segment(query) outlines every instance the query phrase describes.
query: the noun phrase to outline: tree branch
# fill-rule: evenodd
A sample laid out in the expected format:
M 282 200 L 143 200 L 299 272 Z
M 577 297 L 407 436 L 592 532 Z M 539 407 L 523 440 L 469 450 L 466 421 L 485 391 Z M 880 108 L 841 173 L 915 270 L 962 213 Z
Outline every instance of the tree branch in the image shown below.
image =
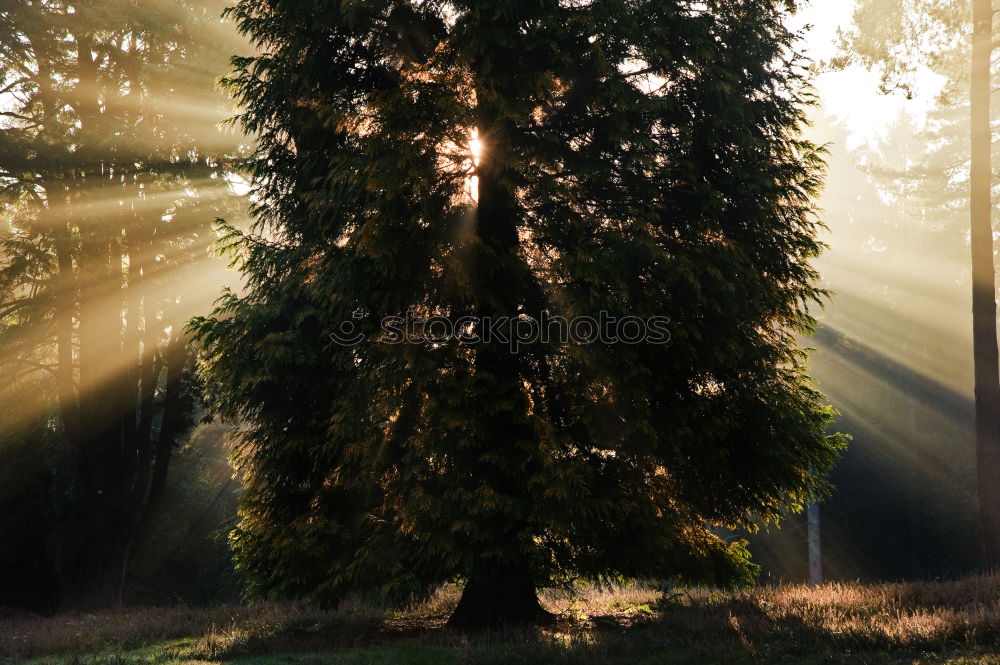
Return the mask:
M 35 124 L 40 124 L 40 121 L 34 118 L 10 111 L 0 111 L 0 116 L 6 117 L 10 117 L 22 120 L 27 122 L 31 122 Z
M 27 299 L 14 303 L 8 303 L 1 306 L 8 307 L 8 308 L 0 312 L 0 320 L 2 320 L 21 309 L 34 305 L 40 304 L 36 298 L 30 298 L 32 299 Z
M 58 376 L 56 367 L 52 365 L 48 365 L 24 359 L 18 359 L 14 361 L 14 365 L 29 367 L 47 372 L 54 377 Z

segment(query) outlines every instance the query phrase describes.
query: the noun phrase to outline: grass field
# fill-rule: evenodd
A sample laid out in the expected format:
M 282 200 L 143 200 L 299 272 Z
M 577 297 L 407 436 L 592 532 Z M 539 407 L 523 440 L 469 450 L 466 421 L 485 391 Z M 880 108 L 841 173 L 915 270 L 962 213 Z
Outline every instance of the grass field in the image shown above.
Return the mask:
M 379 611 L 369 606 L 346 606 L 333 613 L 294 604 L 262 604 L 251 607 L 186 608 L 139 608 L 96 614 L 78 614 L 49 618 L 0 613 L 0 664 L 131 665 L 187 663 L 241 663 L 249 665 L 286 665 L 355 664 L 360 665 L 571 664 L 658 664 L 727 665 L 789 663 L 1000 665 L 1000 578 L 999 574 L 946 582 L 872 585 L 832 584 L 814 589 L 801 586 L 766 587 L 732 594 L 696 589 L 663 593 L 638 585 L 543 594 L 544 605 L 562 616 L 558 624 L 543 629 L 500 632 L 471 637 L 451 633 L 442 626 L 459 593 L 455 588 L 442 589 L 430 602 L 398 612 Z

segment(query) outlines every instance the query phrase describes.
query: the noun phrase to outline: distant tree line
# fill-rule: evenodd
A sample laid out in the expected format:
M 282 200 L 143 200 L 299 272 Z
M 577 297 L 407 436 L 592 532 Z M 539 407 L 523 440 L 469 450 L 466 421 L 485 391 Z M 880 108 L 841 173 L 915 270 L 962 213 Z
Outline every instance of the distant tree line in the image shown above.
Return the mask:
M 238 215 L 242 204 L 227 184 L 226 165 L 238 152 L 238 137 L 222 135 L 216 125 L 230 113 L 215 81 L 241 46 L 232 28 L 219 20 L 224 3 L 208 1 L 149 2 L 134 0 L 23 0 L 0 4 L 0 402 L 0 602 L 40 609 L 108 604 L 120 598 L 131 558 L 146 539 L 163 498 L 174 449 L 192 427 L 201 397 L 184 323 L 210 303 L 224 278 L 218 262 L 207 262 L 214 217 Z

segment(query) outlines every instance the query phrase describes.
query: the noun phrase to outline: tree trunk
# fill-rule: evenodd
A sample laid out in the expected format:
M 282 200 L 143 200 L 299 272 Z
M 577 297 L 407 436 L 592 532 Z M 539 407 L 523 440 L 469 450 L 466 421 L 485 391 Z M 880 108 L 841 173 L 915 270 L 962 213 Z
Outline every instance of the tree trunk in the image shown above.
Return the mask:
M 814 499 L 807 507 L 807 531 L 809 576 L 810 584 L 815 587 L 823 584 L 822 556 L 820 522 L 820 506 Z
M 165 351 L 166 375 L 162 422 L 159 437 L 156 444 L 152 478 L 144 510 L 143 521 L 152 520 L 158 510 L 166 487 L 166 480 L 173 449 L 182 430 L 183 408 L 182 399 L 183 387 L 182 382 L 188 359 L 188 349 L 184 338 L 172 340 Z
M 56 219 L 54 223 L 54 236 L 59 278 L 59 287 L 57 304 L 54 315 L 56 326 L 57 352 L 57 378 L 60 413 L 67 438 L 76 455 L 82 454 L 81 416 L 79 406 L 73 356 L 73 319 L 77 301 L 75 279 L 73 271 L 72 242 L 71 234 L 64 220 Z M 58 191 L 58 185 L 50 183 L 47 187 L 47 195 L 49 199 L 50 213 L 54 212 L 55 200 L 63 194 Z
M 478 287 L 466 313 L 484 320 L 497 320 L 517 314 L 535 292 L 540 292 L 518 254 L 520 210 L 513 189 L 518 176 L 511 168 L 516 127 L 503 110 L 502 100 L 516 97 L 515 83 L 477 72 L 476 109 L 478 135 L 486 147 L 476 167 L 478 194 L 475 216 L 475 234 L 480 241 L 466 267 L 470 282 Z M 476 346 L 476 375 L 490 382 L 497 403 L 507 405 L 503 410 L 496 409 L 483 420 L 485 434 L 477 446 L 462 451 L 469 457 L 463 463 L 474 470 L 475 482 L 485 484 L 501 497 L 518 497 L 527 494 L 523 479 L 531 474 L 523 469 L 527 455 L 523 447 L 536 436 L 524 414 L 530 411 L 524 391 L 527 352 L 513 355 L 506 343 L 495 340 Z M 518 563 L 483 562 L 471 573 L 459 603 L 447 624 L 452 629 L 467 631 L 537 624 L 552 618 L 539 604 L 529 566 Z M 501 559 L 517 562 L 528 528 L 524 509 L 512 501 L 514 507 L 482 516 L 482 529 L 494 534 L 504 552 Z M 481 20 L 485 23 L 498 21 L 498 12 L 487 7 Z M 489 71 L 489 67 L 476 62 L 473 69 Z M 505 24 L 497 29 L 510 30 Z
M 991 84 L 990 61 L 992 46 L 992 23 L 993 11 L 990 0 L 974 0 L 973 15 L 974 19 L 971 82 L 971 169 L 970 173 L 972 269 L 973 277 L 973 325 L 978 485 L 981 525 L 985 564 L 991 567 L 1000 566 L 1000 363 L 998 359 L 993 231 L 992 224 L 992 199 L 990 102 Z
M 46 198 L 44 214 L 46 223 L 51 225 L 58 270 L 58 293 L 54 314 L 57 348 L 57 362 L 56 375 L 60 413 L 66 437 L 76 454 L 81 454 L 81 414 L 78 399 L 75 366 L 73 352 L 74 316 L 77 306 L 77 282 L 73 266 L 74 241 L 67 217 L 66 202 L 66 187 L 61 178 L 53 173 L 43 183 Z M 38 75 L 37 79 L 41 94 L 45 132 L 55 125 L 57 111 L 49 62 L 44 57 L 37 60 Z
M 541 607 L 529 570 L 526 566 L 511 566 L 491 571 L 487 574 L 474 577 L 467 582 L 459 603 L 446 626 L 461 631 L 475 631 L 516 626 L 528 626 L 549 622 L 555 617 Z
M 122 296 L 123 279 L 120 216 L 102 209 L 96 202 L 102 201 L 110 185 L 108 157 L 102 152 L 107 128 L 102 126 L 98 64 L 89 33 L 75 34 L 78 77 L 72 101 L 79 117 L 79 167 L 75 170 L 68 217 L 80 230 L 76 267 L 79 300 L 77 323 L 80 409 L 82 437 L 78 471 L 81 500 L 82 558 L 78 570 L 79 594 L 76 607 L 85 609 L 114 606 L 119 600 L 120 578 L 131 524 L 129 498 L 138 467 L 135 457 L 135 392 L 123 353 Z
M 171 341 L 165 351 L 166 380 L 161 427 L 150 472 L 142 475 L 142 493 L 134 497 L 135 509 L 127 534 L 120 565 L 119 603 L 123 599 L 130 565 L 135 556 L 148 542 L 152 535 L 155 521 L 159 513 L 166 486 L 167 477 L 173 450 L 182 431 L 181 425 L 183 406 L 182 399 L 183 387 L 182 383 L 189 356 L 186 339 L 182 337 Z M 151 466 L 146 459 L 145 468 L 149 471 Z M 159 375 L 159 370 L 150 372 L 155 376 Z

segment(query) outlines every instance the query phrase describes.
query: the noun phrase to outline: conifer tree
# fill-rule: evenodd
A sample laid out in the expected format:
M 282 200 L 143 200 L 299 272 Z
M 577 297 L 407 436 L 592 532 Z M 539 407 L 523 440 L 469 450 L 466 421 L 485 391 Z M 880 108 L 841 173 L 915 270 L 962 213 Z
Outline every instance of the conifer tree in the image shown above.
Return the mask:
M 252 164 L 256 228 L 246 235 L 230 229 L 227 246 L 247 281 L 245 294 L 225 293 L 213 315 L 191 324 L 204 346 L 205 369 L 222 412 L 241 423 L 234 457 L 246 488 L 232 542 L 252 592 L 336 602 L 352 591 L 377 589 L 398 598 L 450 579 L 466 583 L 451 625 L 472 627 L 543 618 L 535 588 L 584 577 L 661 576 L 731 585 L 749 582 L 756 571 L 742 542 L 724 539 L 725 529 L 754 528 L 800 506 L 823 485 L 843 440 L 825 432 L 833 414 L 807 379 L 796 337 L 813 326 L 807 307 L 823 297 L 808 261 L 821 251 L 812 199 L 822 182 L 822 152 L 799 135 L 810 96 L 805 67 L 783 22 L 794 4 L 770 0 L 656 1 L 478 0 L 369 2 L 243 0 L 230 12 L 261 54 L 237 60 L 229 84 L 243 109 L 240 121 L 259 140 Z M 514 349 L 490 335 L 484 321 L 513 316 L 525 331 L 547 318 L 669 318 L 669 341 L 523 336 Z M 384 322 L 410 319 L 462 322 L 455 335 L 404 335 Z

